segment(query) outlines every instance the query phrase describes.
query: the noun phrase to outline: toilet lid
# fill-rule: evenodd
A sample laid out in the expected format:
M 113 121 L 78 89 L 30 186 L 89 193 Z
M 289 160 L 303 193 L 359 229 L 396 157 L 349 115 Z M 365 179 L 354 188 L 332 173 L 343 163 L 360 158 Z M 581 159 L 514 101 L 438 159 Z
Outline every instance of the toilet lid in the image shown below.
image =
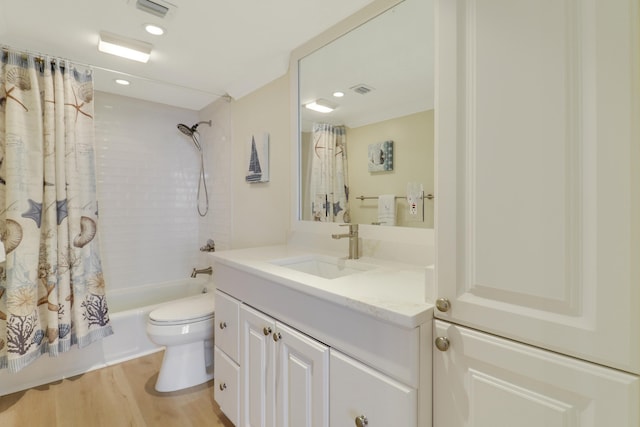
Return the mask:
M 185 322 L 197 320 L 202 320 L 209 317 L 213 317 L 215 308 L 213 294 L 205 294 L 164 304 L 150 312 L 149 317 L 152 321 L 161 322 Z

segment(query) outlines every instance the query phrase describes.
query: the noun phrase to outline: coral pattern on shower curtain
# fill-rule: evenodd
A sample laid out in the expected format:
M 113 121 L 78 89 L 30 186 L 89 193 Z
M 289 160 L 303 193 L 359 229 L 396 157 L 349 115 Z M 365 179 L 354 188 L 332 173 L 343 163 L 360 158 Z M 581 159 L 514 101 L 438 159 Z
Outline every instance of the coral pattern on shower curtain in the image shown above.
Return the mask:
M 15 372 L 23 368 L 45 353 L 55 356 L 70 349 L 73 344 L 83 347 L 112 333 L 107 307 L 97 231 L 98 215 L 94 150 L 93 97 L 93 79 L 91 70 L 85 70 L 67 61 L 48 57 L 39 58 L 20 52 L 3 50 L 0 77 L 0 236 L 6 249 L 6 262 L 0 263 L 0 367 Z
M 347 161 L 346 132 L 345 126 L 338 126 L 322 123 L 314 123 L 311 140 L 312 144 L 310 152 L 310 182 L 311 210 L 314 221 L 325 222 L 341 222 L 346 223 L 350 222 L 349 201 L 349 191 Z

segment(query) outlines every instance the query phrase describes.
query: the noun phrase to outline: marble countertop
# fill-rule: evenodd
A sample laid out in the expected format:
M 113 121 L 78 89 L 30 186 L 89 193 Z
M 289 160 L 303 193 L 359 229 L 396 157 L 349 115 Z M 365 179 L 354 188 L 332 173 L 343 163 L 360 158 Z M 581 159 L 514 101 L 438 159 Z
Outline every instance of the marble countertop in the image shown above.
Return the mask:
M 284 245 L 222 251 L 209 254 L 215 262 L 252 274 L 302 292 L 364 313 L 404 327 L 413 328 L 431 319 L 433 315 L 433 304 L 427 301 L 425 293 L 428 267 L 370 258 L 362 258 L 348 262 L 367 265 L 368 270 L 332 279 L 327 279 L 292 269 L 278 263 L 291 259 L 320 255 L 345 259 L 345 254 L 313 250 Z

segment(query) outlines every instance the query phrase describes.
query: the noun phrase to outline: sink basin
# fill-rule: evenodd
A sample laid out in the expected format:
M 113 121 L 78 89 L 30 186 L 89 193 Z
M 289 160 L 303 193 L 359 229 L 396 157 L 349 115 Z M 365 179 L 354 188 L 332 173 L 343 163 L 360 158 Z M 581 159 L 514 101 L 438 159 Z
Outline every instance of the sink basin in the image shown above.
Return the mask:
M 359 273 L 373 269 L 377 266 L 369 264 L 363 263 L 356 260 L 350 260 L 334 257 L 318 255 L 308 255 L 299 257 L 276 260 L 270 263 L 278 265 L 286 268 L 327 279 L 333 279 Z

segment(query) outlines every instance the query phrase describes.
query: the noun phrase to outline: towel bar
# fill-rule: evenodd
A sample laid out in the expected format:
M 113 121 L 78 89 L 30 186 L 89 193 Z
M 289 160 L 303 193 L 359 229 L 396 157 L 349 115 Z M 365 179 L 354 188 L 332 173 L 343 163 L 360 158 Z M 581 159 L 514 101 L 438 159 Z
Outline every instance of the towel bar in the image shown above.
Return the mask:
M 421 198 L 419 199 L 423 201 L 422 204 L 422 220 L 424 223 L 424 200 L 425 198 L 431 200 L 435 198 L 436 197 L 432 194 L 427 194 L 425 195 L 423 191 Z M 355 198 L 361 201 L 367 199 L 378 199 L 378 196 L 365 196 L 361 195 Z M 407 197 L 405 196 L 395 196 L 395 199 L 407 199 Z

